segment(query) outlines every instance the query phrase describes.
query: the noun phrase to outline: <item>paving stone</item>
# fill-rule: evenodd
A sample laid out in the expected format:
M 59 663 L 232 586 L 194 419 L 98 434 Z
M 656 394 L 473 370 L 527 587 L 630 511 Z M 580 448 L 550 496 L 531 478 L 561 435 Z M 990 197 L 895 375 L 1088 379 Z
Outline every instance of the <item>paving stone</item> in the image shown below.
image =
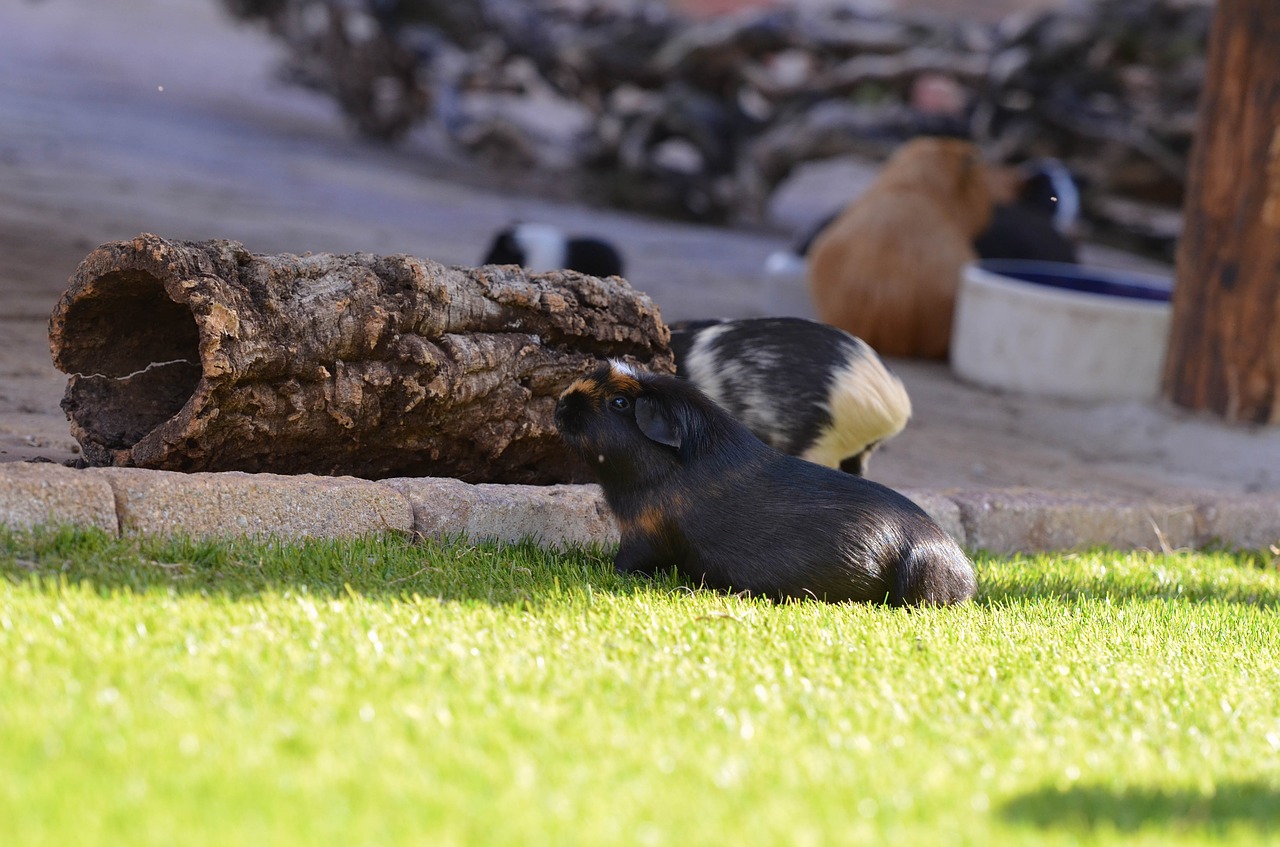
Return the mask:
M 1173 549 L 1199 546 L 1202 535 L 1197 505 L 1189 500 L 1165 502 L 1143 499 L 1134 500 L 1076 492 L 1062 492 L 1027 489 L 999 489 L 995 490 L 952 490 L 945 495 L 958 505 L 969 549 L 1003 553 L 1075 550 L 1107 545 L 1119 549 Z
M 446 478 L 398 478 L 381 481 L 406 497 L 412 505 L 415 532 L 429 538 L 463 537 L 473 541 L 495 541 L 506 543 L 532 539 L 549 546 L 562 547 L 569 545 L 617 544 L 618 532 L 599 487 L 594 485 L 563 485 L 541 486 L 485 484 L 474 485 Z
M 1280 548 L 1280 495 L 1272 494 L 1244 495 L 1223 494 L 1219 495 L 1205 495 L 1198 501 L 1202 521 L 1203 545 L 1219 545 L 1231 548 L 1250 550 L 1267 550 L 1273 545 Z
M 356 478 L 301 475 L 250 474 L 238 472 L 192 474 L 123 468 L 102 468 L 84 472 L 108 481 L 114 492 L 121 532 L 163 536 L 178 534 L 200 537 L 340 538 L 388 532 L 411 532 L 413 515 L 406 498 L 384 485 Z
M 945 495 L 934 491 L 918 489 L 900 489 L 900 492 L 918 505 L 946 532 L 963 547 L 968 547 L 965 530 L 959 506 Z
M 0 463 L 0 526 L 16 529 L 28 529 L 38 526 L 72 525 L 84 528 L 97 528 L 115 535 L 119 532 L 114 499 L 110 485 L 102 478 L 56 464 L 42 463 Z

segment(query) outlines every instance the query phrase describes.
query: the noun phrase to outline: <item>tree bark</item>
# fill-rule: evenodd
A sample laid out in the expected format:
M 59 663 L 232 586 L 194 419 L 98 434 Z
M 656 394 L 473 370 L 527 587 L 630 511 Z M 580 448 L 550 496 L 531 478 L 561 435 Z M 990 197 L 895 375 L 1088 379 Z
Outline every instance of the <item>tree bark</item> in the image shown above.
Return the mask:
M 673 370 L 666 329 L 653 302 L 618 277 L 600 279 L 569 271 L 529 275 L 513 265 L 455 269 L 408 256 L 254 255 L 233 241 L 179 242 L 144 233 L 131 241 L 102 245 L 83 261 L 51 316 L 50 339 L 55 364 L 70 376 L 63 404 L 87 463 L 189 471 L 232 470 L 355 475 L 370 478 L 404 475 L 450 476 L 473 482 L 547 483 L 585 479 L 587 473 L 563 448 L 554 427 L 553 412 L 558 392 L 605 357 L 619 357 L 664 373 Z
M 1174 296 L 1172 328 L 1164 375 L 1164 393 L 1171 401 L 1190 408 L 1211 410 L 1230 421 L 1280 424 L 1280 48 L 1280 19 L 1273 0 L 1219 0 L 1210 39 L 1207 77 L 1193 153 Z

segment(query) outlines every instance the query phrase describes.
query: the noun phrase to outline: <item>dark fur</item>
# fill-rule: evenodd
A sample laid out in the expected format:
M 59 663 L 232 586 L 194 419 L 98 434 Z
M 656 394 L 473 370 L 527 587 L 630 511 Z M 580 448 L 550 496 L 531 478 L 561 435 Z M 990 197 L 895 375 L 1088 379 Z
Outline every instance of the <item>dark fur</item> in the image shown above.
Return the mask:
M 1046 159 L 1027 163 L 1013 170 L 1015 195 L 1011 201 L 997 203 L 989 227 L 975 238 L 974 245 L 979 257 L 985 259 L 1013 259 L 1078 263 L 1077 245 L 1068 235 L 1075 227 L 1080 201 L 1079 187 L 1069 170 L 1058 160 Z
M 615 247 L 604 240 L 588 237 L 567 237 L 564 241 L 561 262 L 564 268 L 599 277 L 622 276 L 624 269 L 621 255 Z M 497 233 L 481 264 L 507 264 L 524 265 L 526 261 L 525 253 L 518 241 L 511 226 Z
M 566 389 L 557 406 L 556 421 L 566 442 L 594 468 L 622 533 L 614 567 L 620 572 L 650 574 L 673 567 L 689 579 L 709 587 L 785 599 L 808 597 L 828 601 L 880 601 L 895 605 L 962 602 L 976 593 L 972 564 L 954 541 L 913 502 L 884 486 L 779 453 L 766 445 L 689 383 L 675 378 L 643 374 L 632 376 L 607 365 Z M 625 408 L 613 409 L 615 398 L 623 398 Z
M 506 228 L 497 233 L 487 252 L 482 260 L 482 264 L 510 264 L 521 265 L 525 259 L 524 252 L 519 245 L 511 228 Z
M 990 226 L 974 240 L 974 246 L 980 258 L 987 259 L 997 258 L 1078 263 L 1076 245 L 1054 227 L 1051 216 L 1034 207 L 1019 205 L 996 205 Z

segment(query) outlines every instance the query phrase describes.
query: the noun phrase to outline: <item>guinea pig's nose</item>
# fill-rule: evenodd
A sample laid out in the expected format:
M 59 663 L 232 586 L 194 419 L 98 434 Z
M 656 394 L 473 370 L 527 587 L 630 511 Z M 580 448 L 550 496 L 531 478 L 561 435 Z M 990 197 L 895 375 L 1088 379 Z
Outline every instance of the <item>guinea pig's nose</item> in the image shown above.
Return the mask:
M 557 429 L 562 433 L 571 433 L 582 426 L 584 407 L 583 409 L 584 398 L 580 393 L 568 392 L 559 399 L 555 409 L 554 418 Z

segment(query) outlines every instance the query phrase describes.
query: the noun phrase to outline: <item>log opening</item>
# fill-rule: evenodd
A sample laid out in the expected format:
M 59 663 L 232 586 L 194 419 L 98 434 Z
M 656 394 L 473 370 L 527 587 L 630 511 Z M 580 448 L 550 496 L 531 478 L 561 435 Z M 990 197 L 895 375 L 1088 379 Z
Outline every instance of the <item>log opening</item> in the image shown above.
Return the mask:
M 86 437 L 110 449 L 127 448 L 180 411 L 199 385 L 199 330 L 188 306 L 172 301 L 159 278 L 138 270 L 104 274 L 95 281 L 96 295 L 71 302 L 64 318 L 69 328 L 57 359 L 58 366 L 72 375 L 63 405 L 70 415 L 90 407 L 100 412 L 85 417 Z

